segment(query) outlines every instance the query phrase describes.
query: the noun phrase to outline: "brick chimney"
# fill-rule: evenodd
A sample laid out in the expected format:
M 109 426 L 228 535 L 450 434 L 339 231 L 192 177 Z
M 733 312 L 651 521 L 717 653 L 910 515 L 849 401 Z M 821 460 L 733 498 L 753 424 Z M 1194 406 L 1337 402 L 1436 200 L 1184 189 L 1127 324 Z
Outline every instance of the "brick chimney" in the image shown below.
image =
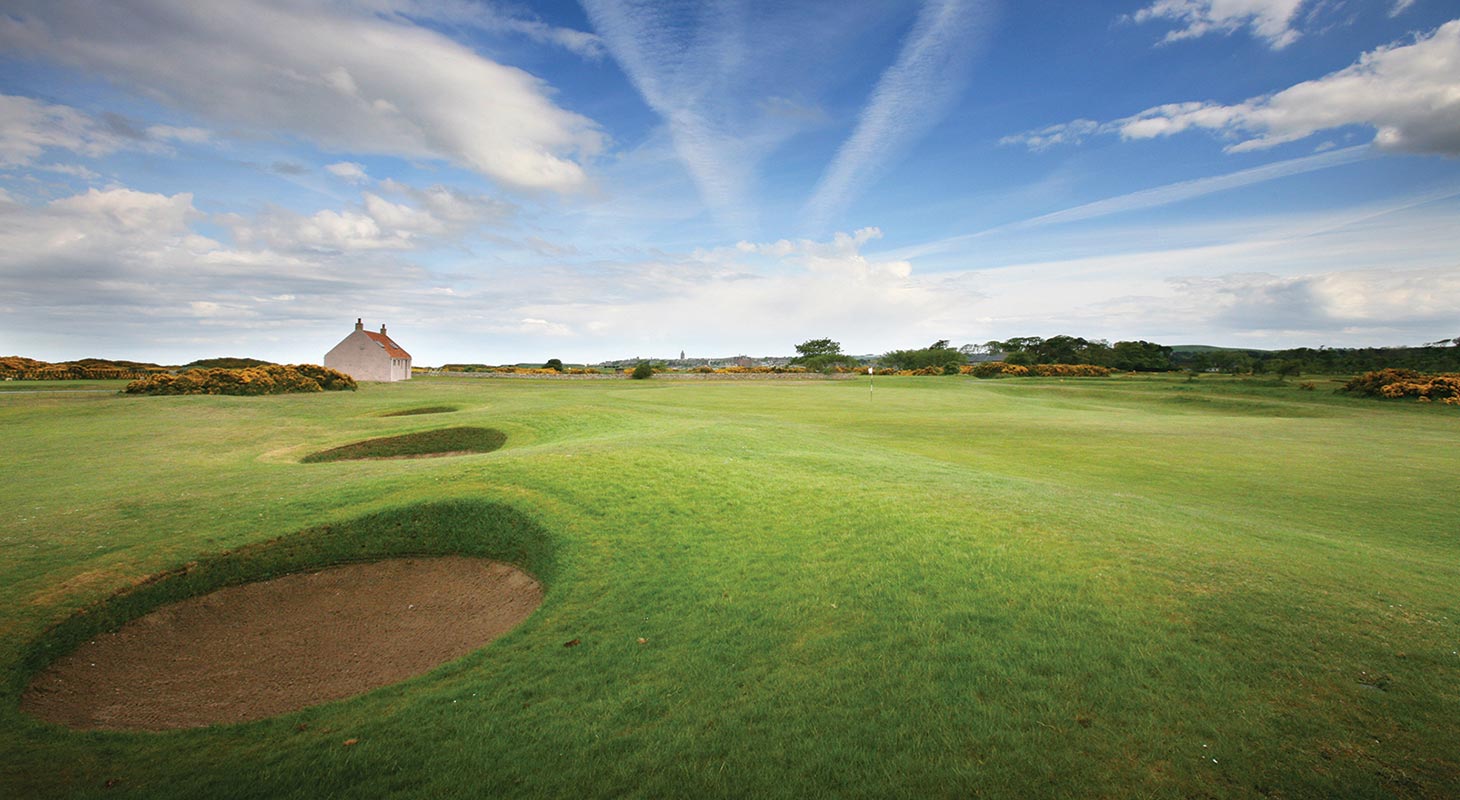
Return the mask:
M 357 317 L 357 321 L 355 325 L 355 331 L 362 331 L 363 329 L 362 319 Z
M 382 324 L 380 330 L 380 334 L 383 335 L 387 335 L 386 327 L 385 324 Z

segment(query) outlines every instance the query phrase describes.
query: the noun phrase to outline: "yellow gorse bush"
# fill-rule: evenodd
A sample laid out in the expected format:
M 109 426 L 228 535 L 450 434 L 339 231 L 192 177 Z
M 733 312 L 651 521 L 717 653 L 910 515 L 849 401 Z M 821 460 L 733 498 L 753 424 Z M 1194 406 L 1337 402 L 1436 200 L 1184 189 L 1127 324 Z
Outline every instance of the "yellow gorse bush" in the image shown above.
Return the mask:
M 1413 397 L 1420 402 L 1440 401 L 1448 405 L 1460 405 L 1460 374 L 1449 374 L 1427 375 L 1411 370 L 1388 369 L 1365 373 L 1350 380 L 1340 390 L 1366 396 L 1393 399 Z
M 169 395 L 201 394 L 250 396 L 271 394 L 349 390 L 357 389 L 357 384 L 350 376 L 332 369 L 316 365 L 303 364 L 299 365 L 269 365 L 237 369 L 196 369 L 177 374 L 163 373 L 132 381 L 123 391 L 130 394 Z

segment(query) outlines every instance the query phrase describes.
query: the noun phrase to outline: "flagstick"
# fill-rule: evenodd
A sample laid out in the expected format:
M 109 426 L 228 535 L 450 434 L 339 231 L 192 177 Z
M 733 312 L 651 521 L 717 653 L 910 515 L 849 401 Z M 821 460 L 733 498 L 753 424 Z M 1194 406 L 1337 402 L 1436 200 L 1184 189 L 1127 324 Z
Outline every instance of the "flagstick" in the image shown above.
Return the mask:
M 872 398 L 873 392 L 873 377 L 874 371 L 873 367 L 869 366 L 868 368 L 869 382 L 869 402 Z

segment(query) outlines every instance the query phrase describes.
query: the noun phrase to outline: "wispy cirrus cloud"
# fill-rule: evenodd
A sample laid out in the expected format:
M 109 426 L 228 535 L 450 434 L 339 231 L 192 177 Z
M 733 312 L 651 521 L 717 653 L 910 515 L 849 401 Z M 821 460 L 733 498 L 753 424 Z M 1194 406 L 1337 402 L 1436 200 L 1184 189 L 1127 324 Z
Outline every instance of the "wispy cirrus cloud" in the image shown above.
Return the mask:
M 596 59 L 604 55 L 601 40 L 593 33 L 547 24 L 524 8 L 512 4 L 489 2 L 482 0 L 357 0 L 360 6 L 382 15 L 393 16 L 404 21 L 427 20 L 477 28 L 484 31 L 521 36 L 535 42 L 557 46 L 588 59 Z
M 1321 131 L 1352 125 L 1375 127 L 1374 145 L 1392 151 L 1460 156 L 1460 77 L 1460 20 L 1454 20 L 1405 44 L 1394 43 L 1363 54 L 1355 64 L 1314 80 L 1303 82 L 1273 94 L 1230 105 L 1205 102 L 1167 103 L 1106 124 L 1083 119 L 1003 138 L 1002 144 L 1023 144 L 1034 150 L 1080 141 L 1094 134 L 1115 134 L 1128 141 L 1164 137 L 1191 130 L 1207 130 L 1237 141 L 1225 147 L 1228 152 L 1254 151 L 1305 138 Z
M 822 230 L 919 138 L 940 121 L 963 86 L 969 64 L 984 42 L 991 4 L 977 0 L 928 0 L 923 6 L 894 63 L 881 76 L 850 137 L 842 145 L 815 188 L 804 212 L 811 229 Z
M 752 235 L 759 211 L 752 199 L 759 185 L 761 163 L 788 140 L 802 131 L 826 125 L 831 119 L 821 105 L 827 89 L 852 79 L 865 41 L 880 38 L 890 26 L 901 25 L 908 9 L 897 4 L 839 2 L 830 0 L 784 3 L 761 0 L 716 0 L 702 3 L 653 0 L 584 0 L 583 5 L 605 46 L 644 101 L 663 122 L 676 157 L 691 178 L 703 203 L 722 226 L 739 236 Z
M 748 58 L 743 15 L 736 4 L 726 1 L 684 6 L 648 0 L 584 0 L 584 9 L 609 50 L 647 105 L 665 122 L 675 151 L 711 212 L 731 227 L 745 229 L 752 221 L 748 201 L 755 166 L 764 153 L 752 132 L 757 117 L 741 92 L 758 62 Z
M 1350 163 L 1373 156 L 1368 146 L 1355 146 L 1272 163 L 1230 173 L 1177 182 L 1088 203 L 1025 220 L 1009 227 L 1027 228 L 1086 220 L 1121 213 L 1158 207 L 1206 195 Z
M 904 258 L 946 251 L 990 235 L 1082 221 L 1131 212 L 1156 208 L 1207 195 L 1355 162 L 1373 156 L 1368 146 L 1355 146 L 1272 163 L 1225 174 L 1177 182 L 1102 199 L 969 234 L 943 239 L 914 246 L 899 252 Z

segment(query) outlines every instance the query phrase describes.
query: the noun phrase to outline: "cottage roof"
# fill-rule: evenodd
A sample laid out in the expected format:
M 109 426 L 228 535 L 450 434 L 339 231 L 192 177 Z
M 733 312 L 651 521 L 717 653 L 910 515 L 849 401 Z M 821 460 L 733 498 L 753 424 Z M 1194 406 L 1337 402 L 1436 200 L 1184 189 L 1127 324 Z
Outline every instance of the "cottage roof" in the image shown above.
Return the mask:
M 384 333 L 380 333 L 369 331 L 361 331 L 373 341 L 383 347 L 391 358 L 411 358 L 410 354 L 405 351 Z

